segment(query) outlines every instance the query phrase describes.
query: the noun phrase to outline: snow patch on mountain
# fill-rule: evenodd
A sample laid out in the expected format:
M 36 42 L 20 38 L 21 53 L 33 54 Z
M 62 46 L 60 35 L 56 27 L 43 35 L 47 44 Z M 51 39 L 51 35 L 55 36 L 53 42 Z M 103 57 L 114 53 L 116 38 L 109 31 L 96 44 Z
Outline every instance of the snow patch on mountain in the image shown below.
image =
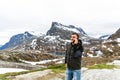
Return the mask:
M 117 45 L 120 47 L 120 44 Z
M 35 31 L 29 31 L 29 33 L 33 35 L 38 37 L 43 36 L 45 36 L 45 34 Z
M 75 33 L 80 33 L 80 31 L 79 31 L 75 28 L 69 28 L 64 26 L 58 25 L 59 26 L 55 26 L 61 29 L 63 29 L 68 31 L 77 32 Z
M 75 33 L 87 34 L 82 30 L 83 29 L 79 27 L 79 28 L 72 25 L 69 25 L 67 26 L 60 23 L 54 22 L 52 24 L 53 27 L 58 27 L 56 28 L 62 29 L 66 31 L 77 32 Z
M 107 46 L 106 45 L 102 45 L 102 48 L 107 48 Z
M 59 36 L 50 36 L 48 35 L 43 38 L 46 39 L 49 41 L 56 42 L 56 38 L 59 38 Z
M 117 38 L 116 41 L 119 42 L 120 42 L 120 38 Z
M 32 40 L 31 44 L 30 44 L 33 49 L 35 50 L 36 45 L 37 47 L 36 41 L 37 43 L 37 39 L 33 39 L 35 40 Z
M 120 38 L 117 38 L 116 41 L 118 42 L 118 46 L 120 46 Z
M 114 51 L 110 48 L 107 48 L 108 51 L 112 52 Z

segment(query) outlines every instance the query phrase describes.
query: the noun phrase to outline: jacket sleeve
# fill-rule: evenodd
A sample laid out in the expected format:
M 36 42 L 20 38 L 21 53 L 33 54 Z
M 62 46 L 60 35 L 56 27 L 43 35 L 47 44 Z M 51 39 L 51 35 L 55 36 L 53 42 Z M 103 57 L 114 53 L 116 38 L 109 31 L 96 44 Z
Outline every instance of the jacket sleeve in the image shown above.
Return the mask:
M 80 51 L 83 52 L 84 50 L 83 45 L 81 40 L 79 40 Z
M 68 45 L 69 44 L 66 44 L 66 48 L 65 57 L 65 65 L 67 63 L 67 59 L 68 51 L 67 52 L 68 48 L 67 49 Z
M 74 46 L 74 57 L 81 57 L 82 55 L 83 49 L 82 42 L 83 41 L 79 40 L 79 43 Z

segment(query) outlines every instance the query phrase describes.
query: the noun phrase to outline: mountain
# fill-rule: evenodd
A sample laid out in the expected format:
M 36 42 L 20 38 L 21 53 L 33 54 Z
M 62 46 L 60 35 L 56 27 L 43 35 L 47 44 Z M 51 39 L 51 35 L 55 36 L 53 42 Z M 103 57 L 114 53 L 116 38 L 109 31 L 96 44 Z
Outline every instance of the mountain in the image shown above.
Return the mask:
M 108 39 L 115 39 L 120 38 L 120 27 L 115 33 L 111 35 Z
M 102 35 L 104 36 L 100 36 L 99 39 L 104 40 L 108 39 L 110 36 L 111 35 Z
M 65 39 L 70 39 L 70 37 L 71 33 L 75 32 L 79 34 L 80 38 L 84 37 L 88 37 L 86 33 L 84 32 L 82 28 L 78 28 L 72 25 L 69 25 L 67 26 L 60 23 L 54 22 L 53 21 L 50 29 L 50 31 L 49 29 L 46 35 L 54 36 L 52 35 L 56 36 L 60 36 L 60 38 Z
M 28 49 L 34 50 L 38 50 L 44 52 L 44 51 L 53 52 L 57 52 L 55 51 L 60 52 L 65 51 L 65 45 L 68 39 L 69 41 L 70 37 L 70 34 L 73 32 L 75 32 L 79 34 L 81 39 L 84 39 L 84 37 L 87 37 L 88 40 L 87 34 L 81 29 L 83 28 L 78 28 L 72 25 L 67 26 L 60 23 L 54 22 L 52 22 L 51 28 L 47 31 L 46 35 L 42 35 L 38 37 L 39 38 L 33 40 L 30 44 L 29 46 L 28 44 L 25 50 L 30 50 Z
M 24 33 L 18 34 L 11 37 L 9 42 L 8 42 L 0 48 L 0 50 L 8 48 L 10 48 L 21 45 L 22 44 L 24 44 L 29 41 L 35 36 L 27 32 Z
M 72 33 L 74 32 L 79 34 L 80 38 L 83 42 L 83 44 L 90 44 L 95 45 L 93 44 L 99 43 L 99 40 L 88 36 L 84 31 L 82 28 L 78 28 L 72 25 L 67 26 L 60 23 L 54 22 L 52 22 L 51 28 L 47 31 L 46 35 L 42 35 L 33 40 L 30 44 L 27 45 L 25 50 L 38 50 L 43 52 L 45 51 L 52 52 L 57 51 L 62 52 L 60 51 L 65 51 L 65 46 L 68 41 L 69 41 L 71 33 Z
M 83 42 L 83 44 L 89 45 L 87 44 L 89 44 L 93 45 L 97 43 L 99 43 L 99 39 L 96 39 L 91 37 L 86 34 L 82 28 L 79 28 L 72 25 L 67 26 L 60 23 L 54 22 L 52 22 L 51 28 L 47 31 L 46 35 L 42 34 L 41 34 L 38 36 L 33 36 L 35 35 L 28 33 L 30 32 L 27 32 L 13 36 L 14 37 L 11 37 L 10 41 L 0 48 L 0 49 L 4 49 L 8 48 L 12 50 L 27 51 L 34 51 L 43 52 L 43 53 L 47 51 L 48 52 L 54 52 L 58 51 L 60 52 L 65 51 L 65 46 L 68 41 L 69 41 L 71 33 L 73 33 L 74 32 L 79 34 L 80 38 Z

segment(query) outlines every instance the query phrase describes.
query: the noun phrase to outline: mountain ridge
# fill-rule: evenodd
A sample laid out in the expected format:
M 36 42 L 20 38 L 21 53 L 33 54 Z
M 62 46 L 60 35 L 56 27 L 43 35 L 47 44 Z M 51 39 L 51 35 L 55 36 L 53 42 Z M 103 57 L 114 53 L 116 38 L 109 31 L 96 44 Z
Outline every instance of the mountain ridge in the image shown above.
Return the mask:
M 35 35 L 31 33 L 27 32 L 15 35 L 11 37 L 10 41 L 1 47 L 0 49 L 5 49 L 9 48 L 13 50 L 24 50 L 22 51 L 27 50 L 27 51 L 32 50 L 47 51 L 51 51 L 49 52 L 57 50 L 58 51 L 64 51 L 65 49 L 65 45 L 67 40 L 69 40 L 71 33 L 75 32 L 79 34 L 80 38 L 81 39 L 86 40 L 84 39 L 88 39 L 87 42 L 90 39 L 88 35 L 84 32 L 82 28 L 78 28 L 72 25 L 67 26 L 60 23 L 54 22 L 52 22 L 51 27 L 47 32 L 46 35 L 42 34 L 41 34 L 38 36 Z M 26 36 L 28 35 L 29 37 Z
M 14 47 L 18 45 L 18 44 L 22 44 L 27 42 L 28 41 L 32 38 L 33 38 L 33 35 L 26 31 L 26 32 L 20 34 L 14 35 L 10 38 L 9 42 L 8 42 L 4 45 L 0 47 L 1 50 L 4 49 L 11 47 Z
M 50 51 L 64 51 L 65 49 L 65 45 L 70 38 L 71 33 L 73 33 L 74 32 L 79 34 L 80 38 L 83 42 L 83 44 L 90 45 L 92 45 L 100 43 L 101 39 L 99 39 L 93 38 L 86 34 L 84 30 L 83 29 L 79 27 L 79 28 L 72 25 L 69 25 L 67 26 L 57 22 L 52 22 L 51 27 L 47 32 L 45 36 L 45 34 L 41 34 L 38 36 L 35 35 L 31 33 L 27 32 L 19 34 L 12 36 L 9 42 L 8 42 L 0 48 L 1 50 L 4 49 L 11 48 L 13 50 L 24 50 L 22 51 L 27 50 L 27 51 L 31 50 L 46 51 L 52 52 Z
M 81 36 L 87 35 L 83 30 L 82 28 L 78 28 L 72 25 L 69 25 L 67 26 L 60 23 L 54 22 L 52 22 L 51 28 L 47 31 L 46 35 L 51 35 L 49 36 L 56 35 L 54 36 L 60 35 L 60 38 L 65 39 L 69 39 L 71 33 L 75 32 L 79 34 Z

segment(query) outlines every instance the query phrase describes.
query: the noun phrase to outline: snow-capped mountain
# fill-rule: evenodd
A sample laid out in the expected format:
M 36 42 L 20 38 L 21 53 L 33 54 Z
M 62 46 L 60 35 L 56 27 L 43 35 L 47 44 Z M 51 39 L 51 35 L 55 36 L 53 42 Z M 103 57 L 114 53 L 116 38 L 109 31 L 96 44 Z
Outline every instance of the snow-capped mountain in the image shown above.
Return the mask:
M 46 35 L 43 35 L 39 36 L 35 39 L 29 44 L 26 45 L 25 50 L 33 50 L 46 51 L 50 52 L 57 51 L 65 51 L 65 45 L 68 41 L 69 42 L 70 37 L 71 33 L 72 33 L 74 32 L 79 34 L 80 38 L 81 40 L 82 38 L 83 44 L 91 44 L 93 40 L 93 43 L 96 43 L 100 41 L 97 39 L 93 39 L 95 38 L 90 37 L 84 32 L 82 28 L 78 28 L 74 26 L 71 25 L 67 26 L 60 23 L 54 22 L 52 22 L 51 28 L 47 31 Z
M 46 35 L 42 34 L 35 36 L 33 32 L 26 32 L 22 34 L 14 35 L 16 36 L 11 37 L 10 41 L 3 46 L 2 45 L 1 49 L 12 48 L 12 50 L 20 50 L 25 51 L 23 50 L 32 51 L 30 50 L 34 51 L 36 50 L 44 52 L 43 51 L 53 52 L 51 51 L 64 51 L 65 49 L 65 45 L 67 41 L 69 41 L 71 33 L 75 32 L 79 34 L 80 38 L 83 42 L 83 44 L 87 44 L 98 43 L 99 41 L 99 40 L 88 36 L 83 30 L 82 28 L 78 28 L 72 25 L 67 26 L 60 23 L 54 22 L 52 22 L 51 28 L 47 31 Z
M 52 35 L 56 36 L 60 36 L 60 38 L 65 39 L 70 39 L 70 37 L 71 33 L 75 32 L 79 34 L 80 38 L 82 39 L 86 37 L 88 38 L 88 35 L 84 32 L 82 28 L 78 28 L 72 25 L 67 26 L 60 23 L 54 22 L 53 21 L 50 29 L 49 31 L 48 29 L 47 35 L 54 36 Z
M 18 46 L 22 44 L 24 44 L 28 42 L 33 38 L 36 37 L 31 34 L 27 32 L 24 33 L 18 34 L 11 37 L 9 42 L 8 42 L 0 48 L 2 50 L 3 49 L 10 48 Z

